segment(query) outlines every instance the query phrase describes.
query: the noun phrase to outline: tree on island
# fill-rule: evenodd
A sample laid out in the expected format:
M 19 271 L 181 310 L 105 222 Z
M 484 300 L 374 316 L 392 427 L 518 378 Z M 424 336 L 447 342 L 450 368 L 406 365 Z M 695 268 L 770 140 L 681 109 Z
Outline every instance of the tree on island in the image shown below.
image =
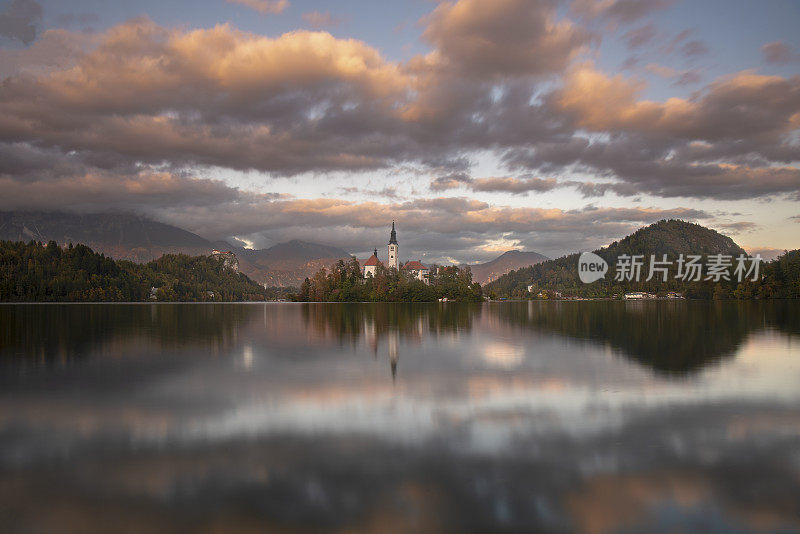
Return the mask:
M 449 300 L 471 302 L 479 302 L 483 300 L 481 284 L 472 281 L 472 274 L 470 268 L 432 266 L 428 285 L 405 271 L 378 265 L 374 276 L 363 277 L 361 267 L 356 257 L 348 261 L 340 260 L 328 270 L 323 268 L 311 277 L 304 280 L 294 300 L 306 302 L 430 302 L 445 298 Z

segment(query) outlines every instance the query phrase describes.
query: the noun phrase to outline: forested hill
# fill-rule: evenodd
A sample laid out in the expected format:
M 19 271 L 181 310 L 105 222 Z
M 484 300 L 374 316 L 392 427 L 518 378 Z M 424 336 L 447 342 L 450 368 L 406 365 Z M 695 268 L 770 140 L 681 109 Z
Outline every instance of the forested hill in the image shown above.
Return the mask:
M 36 242 L 22 242 L 0 241 L 0 302 L 60 302 L 113 301 L 237 301 L 264 300 L 266 295 L 264 288 L 247 277 L 224 266 L 222 259 L 205 256 L 190 256 L 182 254 L 170 254 L 145 264 L 121 260 L 116 261 L 83 245 L 72 245 L 62 248 L 52 241 L 46 245 Z
M 644 255 L 647 260 L 653 253 L 659 259 L 664 253 L 673 261 L 680 255 L 702 255 L 705 259 L 709 255 L 722 254 L 736 257 L 746 252 L 730 238 L 703 226 L 678 220 L 663 220 L 639 230 L 621 240 L 594 252 L 603 258 L 609 265 L 609 271 L 603 279 L 591 284 L 584 284 L 579 280 L 577 268 L 579 253 L 573 254 L 508 273 L 485 287 L 486 293 L 494 292 L 497 296 L 518 297 L 527 296 L 527 285 L 534 284 L 536 293 L 549 290 L 566 292 L 571 295 L 590 297 L 608 297 L 627 291 L 665 292 L 671 290 L 681 291 L 698 298 L 711 298 L 717 290 L 717 296 L 732 296 L 738 285 L 722 282 L 719 288 L 712 282 L 689 283 L 674 279 L 675 269 L 670 270 L 670 276 L 667 282 L 656 280 L 649 282 L 629 282 L 619 283 L 614 280 L 615 266 L 620 255 Z M 643 281 L 647 274 L 647 264 L 642 269 Z

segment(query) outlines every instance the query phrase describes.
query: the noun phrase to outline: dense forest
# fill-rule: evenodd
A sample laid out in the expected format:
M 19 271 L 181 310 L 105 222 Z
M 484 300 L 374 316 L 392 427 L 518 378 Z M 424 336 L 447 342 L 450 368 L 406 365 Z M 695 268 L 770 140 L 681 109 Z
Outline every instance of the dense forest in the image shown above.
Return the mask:
M 70 302 L 173 301 L 199 302 L 206 301 L 241 301 L 264 300 L 268 294 L 264 288 L 244 275 L 225 267 L 222 259 L 205 256 L 189 256 L 182 254 L 170 254 L 145 264 L 139 264 L 128 261 L 116 261 L 80 244 L 62 248 L 53 240 L 47 244 L 0 241 L 0 302 Z
M 349 262 L 341 260 L 329 270 L 321 269 L 311 278 L 306 278 L 294 300 L 306 302 L 312 301 L 323 302 L 429 302 L 444 298 L 451 300 L 465 302 L 479 302 L 483 300 L 481 285 L 472 281 L 472 274 L 469 268 L 451 267 L 431 268 L 430 284 L 426 284 L 402 270 L 388 269 L 380 264 L 374 277 L 363 278 L 360 263 L 353 257 Z
M 728 237 L 698 225 L 676 220 L 665 220 L 641 229 L 627 237 L 595 252 L 609 264 L 609 270 L 604 279 L 588 284 L 582 283 L 578 276 L 578 254 L 573 254 L 508 273 L 484 288 L 489 296 L 520 298 L 542 295 L 548 297 L 559 291 L 564 296 L 596 298 L 615 298 L 632 291 L 643 291 L 661 295 L 671 290 L 683 293 L 687 298 L 712 299 L 800 298 L 800 251 L 788 252 L 772 262 L 761 262 L 758 281 L 744 280 L 740 283 L 734 275 L 735 262 L 727 271 L 727 279 L 690 282 L 677 278 L 677 265 L 670 266 L 666 282 L 659 275 L 646 282 L 649 258 L 652 253 L 659 259 L 664 253 L 673 261 L 680 255 L 702 255 L 705 262 L 710 255 L 722 254 L 737 257 L 745 252 Z M 614 271 L 618 258 L 622 255 L 644 255 L 646 259 L 640 281 L 616 281 Z M 528 285 L 533 285 L 533 291 L 528 292 Z

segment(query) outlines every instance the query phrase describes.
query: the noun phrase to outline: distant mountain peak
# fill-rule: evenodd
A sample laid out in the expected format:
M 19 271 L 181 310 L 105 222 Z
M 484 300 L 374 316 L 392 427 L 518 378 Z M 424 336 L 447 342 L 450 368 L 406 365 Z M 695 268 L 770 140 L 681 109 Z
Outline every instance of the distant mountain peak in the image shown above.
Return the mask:
M 505 252 L 496 258 L 488 262 L 470 265 L 474 280 L 482 284 L 490 282 L 511 271 L 539 263 L 550 259 L 543 255 L 533 251 L 522 251 L 514 249 Z

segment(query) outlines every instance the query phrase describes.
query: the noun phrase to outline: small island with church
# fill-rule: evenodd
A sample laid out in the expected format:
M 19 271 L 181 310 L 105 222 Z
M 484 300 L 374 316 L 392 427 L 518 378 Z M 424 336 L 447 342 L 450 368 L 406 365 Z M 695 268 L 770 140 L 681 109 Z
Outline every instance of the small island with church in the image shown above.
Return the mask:
M 393 220 L 387 249 L 387 261 L 386 265 L 379 259 L 377 247 L 363 265 L 354 256 L 348 261 L 340 260 L 328 269 L 324 268 L 304 280 L 294 300 L 302 302 L 429 302 L 444 301 L 483 302 L 482 288 L 479 283 L 473 282 L 470 267 L 426 265 L 417 260 L 411 260 L 404 263 L 400 262 L 400 251 L 395 224 Z

